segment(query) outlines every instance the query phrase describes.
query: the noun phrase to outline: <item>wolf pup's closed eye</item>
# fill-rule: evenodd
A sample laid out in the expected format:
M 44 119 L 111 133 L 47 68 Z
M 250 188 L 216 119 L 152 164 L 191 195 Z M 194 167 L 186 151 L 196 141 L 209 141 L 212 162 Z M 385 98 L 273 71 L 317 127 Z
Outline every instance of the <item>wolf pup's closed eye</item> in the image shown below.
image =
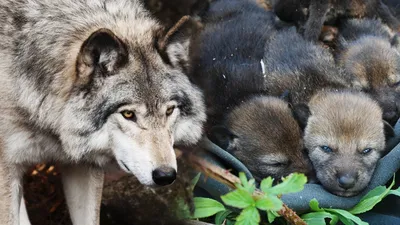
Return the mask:
M 302 138 L 302 131 L 299 125 L 293 116 L 293 113 L 287 102 L 275 97 L 261 96 L 255 96 L 232 109 L 227 115 L 223 125 L 217 126 L 212 129 L 209 136 L 212 141 L 235 156 L 245 164 L 252 173 L 256 180 L 260 181 L 266 177 L 271 176 L 278 180 L 294 172 L 299 172 L 308 175 L 312 175 L 312 166 L 304 150 L 304 146 Z
M 142 184 L 153 186 L 168 185 L 175 181 L 177 164 L 173 146 L 195 144 L 202 136 L 203 123 L 206 119 L 202 93 L 196 86 L 192 85 L 185 73 L 187 63 L 189 39 L 186 35 L 173 35 L 182 27 L 179 22 L 170 33 L 149 15 L 138 0 L 101 0 L 97 1 L 75 0 L 4 0 L 0 5 L 0 65 L 0 136 L 3 140 L 1 148 L 1 171 L 9 171 L 6 176 L 0 178 L 1 185 L 9 194 L 0 196 L 0 215 L 11 215 L 0 219 L 0 224 L 9 225 L 19 224 L 19 205 L 22 195 L 21 184 L 22 174 L 27 166 L 45 161 L 55 161 L 61 164 L 66 198 L 73 224 L 97 225 L 103 173 L 101 169 L 110 163 L 118 164 L 122 170 L 135 175 Z

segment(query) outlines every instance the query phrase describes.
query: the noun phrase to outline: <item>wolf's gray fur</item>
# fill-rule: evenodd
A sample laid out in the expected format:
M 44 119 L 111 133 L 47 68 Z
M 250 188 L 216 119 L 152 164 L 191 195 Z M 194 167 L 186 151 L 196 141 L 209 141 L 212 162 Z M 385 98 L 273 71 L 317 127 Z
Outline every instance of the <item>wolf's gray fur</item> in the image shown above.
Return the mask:
M 173 145 L 196 143 L 201 136 L 205 113 L 201 92 L 191 84 L 182 71 L 180 60 L 186 57 L 187 44 L 177 40 L 172 40 L 165 50 L 157 48 L 158 39 L 162 38 L 162 28 L 136 0 L 0 0 L 0 97 L 0 125 L 2 168 L 9 171 L 9 175 L 0 178 L 10 193 L 1 196 L 1 202 L 9 202 L 11 207 L 0 212 L 11 217 L 0 217 L 0 224 L 18 224 L 18 210 L 21 193 L 20 184 L 22 172 L 27 165 L 44 161 L 54 160 L 65 164 L 64 179 L 67 201 L 74 224 L 98 224 L 98 199 L 101 186 L 102 174 L 97 169 L 115 161 L 126 171 L 135 174 L 143 184 L 154 185 L 154 171 L 161 168 L 170 168 L 169 172 L 177 170 Z

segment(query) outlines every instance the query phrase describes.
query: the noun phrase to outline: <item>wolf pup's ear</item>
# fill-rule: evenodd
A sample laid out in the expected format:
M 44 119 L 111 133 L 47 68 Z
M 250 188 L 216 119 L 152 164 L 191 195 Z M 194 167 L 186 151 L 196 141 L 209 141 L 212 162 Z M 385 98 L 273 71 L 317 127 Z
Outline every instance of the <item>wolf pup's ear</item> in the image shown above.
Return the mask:
M 99 72 L 103 75 L 111 75 L 117 71 L 121 67 L 125 65 L 128 61 L 128 51 L 126 46 L 112 31 L 108 29 L 103 28 L 96 31 L 90 35 L 88 39 L 85 40 L 81 47 L 77 60 L 77 68 L 79 83 L 81 84 L 85 84 L 89 81 L 92 74 Z
M 393 137 L 395 137 L 395 133 L 393 127 L 387 122 L 383 120 L 384 126 L 384 131 L 386 139 L 387 140 Z
M 209 132 L 209 137 L 210 141 L 211 141 L 223 149 L 228 151 L 230 150 L 229 148 L 233 143 L 234 139 L 238 136 L 235 135 L 225 127 L 223 126 L 214 126 L 213 128 L 212 126 L 210 133 Z
M 185 72 L 187 72 L 189 67 L 189 48 L 191 40 L 191 37 L 201 30 L 203 28 L 203 24 L 189 16 L 184 16 L 171 28 L 165 32 L 158 32 L 158 40 L 156 44 L 156 48 L 165 63 L 181 69 Z
M 298 123 L 301 129 L 304 131 L 305 127 L 307 126 L 307 122 L 309 117 L 311 114 L 311 112 L 307 104 L 301 103 L 290 106 L 291 107 L 293 116 Z

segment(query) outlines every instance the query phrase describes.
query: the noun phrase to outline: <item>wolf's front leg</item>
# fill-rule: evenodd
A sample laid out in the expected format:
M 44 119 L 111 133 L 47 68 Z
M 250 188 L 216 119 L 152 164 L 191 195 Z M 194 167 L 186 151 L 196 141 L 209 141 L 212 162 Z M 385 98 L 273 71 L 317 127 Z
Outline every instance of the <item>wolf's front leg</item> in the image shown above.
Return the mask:
M 104 175 L 103 171 L 91 167 L 76 165 L 71 166 L 64 166 L 62 169 L 62 178 L 66 201 L 68 206 L 72 222 L 75 225 L 99 225 L 99 216 L 101 199 Z
M 20 211 L 20 204 L 22 197 L 22 180 L 23 170 L 16 166 L 9 165 L 9 164 L 3 161 L 3 157 L 0 157 L 0 219 L 0 225 L 20 225 L 20 221 L 19 215 Z M 21 224 L 22 225 L 26 224 Z

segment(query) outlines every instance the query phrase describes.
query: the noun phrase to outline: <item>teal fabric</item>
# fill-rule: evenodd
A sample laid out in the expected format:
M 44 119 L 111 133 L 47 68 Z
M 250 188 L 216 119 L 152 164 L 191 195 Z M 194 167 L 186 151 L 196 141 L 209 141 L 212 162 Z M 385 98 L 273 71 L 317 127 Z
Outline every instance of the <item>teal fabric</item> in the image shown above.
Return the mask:
M 321 185 L 315 184 L 306 184 L 304 190 L 298 193 L 283 195 L 282 199 L 289 207 L 297 211 L 309 211 L 309 201 L 315 197 L 319 202 L 321 207 L 331 207 L 335 208 L 348 209 L 356 205 L 365 194 L 372 189 L 380 185 L 384 185 L 392 179 L 394 173 L 400 169 L 400 145 L 398 144 L 400 140 L 400 124 L 398 122 L 395 128 L 396 137 L 390 140 L 387 145 L 390 152 L 379 161 L 377 167 L 370 183 L 364 192 L 354 197 L 342 197 L 334 195 L 326 191 Z M 248 178 L 252 178 L 251 174 L 243 164 L 229 153 L 215 145 L 207 139 L 204 139 L 201 143 L 202 147 L 207 150 L 202 156 L 214 164 L 226 169 L 233 169 L 234 172 L 241 171 L 245 172 Z M 203 174 L 195 190 L 195 196 L 196 194 L 196 190 L 204 196 L 206 192 L 211 197 L 218 200 L 220 196 L 226 193 L 230 190 L 227 186 L 209 177 L 205 179 Z

